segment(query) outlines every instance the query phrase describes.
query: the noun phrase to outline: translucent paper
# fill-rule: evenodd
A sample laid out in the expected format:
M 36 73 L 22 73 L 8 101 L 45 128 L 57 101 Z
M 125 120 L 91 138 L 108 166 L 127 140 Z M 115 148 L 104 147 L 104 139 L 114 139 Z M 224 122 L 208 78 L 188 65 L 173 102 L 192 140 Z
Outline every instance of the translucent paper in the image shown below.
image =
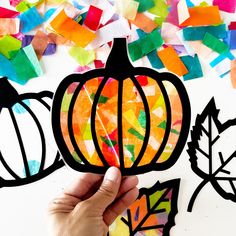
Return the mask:
M 66 39 L 71 41 L 75 43 L 77 45 L 82 47 L 86 47 L 89 43 L 95 39 L 95 34 L 79 24 L 75 21 L 67 16 L 64 10 L 62 10 L 50 23 L 51 27 L 59 34 L 66 38 Z
M 11 36 L 7 35 L 0 38 L 0 53 L 2 54 L 9 59 L 11 58 L 11 55 L 10 55 L 12 51 L 16 51 L 20 49 L 22 44 L 23 43 L 19 40 Z
M 182 76 L 188 73 L 188 71 L 186 67 L 179 57 L 178 56 L 178 55 L 174 49 L 174 48 L 170 46 L 160 51 L 158 51 L 158 55 L 160 58 L 162 62 L 168 70 L 180 76 Z
M 19 33 L 19 29 L 20 23 L 19 19 L 13 18 L 0 18 L 0 36 L 5 35 L 9 35 L 14 34 L 12 35 Z

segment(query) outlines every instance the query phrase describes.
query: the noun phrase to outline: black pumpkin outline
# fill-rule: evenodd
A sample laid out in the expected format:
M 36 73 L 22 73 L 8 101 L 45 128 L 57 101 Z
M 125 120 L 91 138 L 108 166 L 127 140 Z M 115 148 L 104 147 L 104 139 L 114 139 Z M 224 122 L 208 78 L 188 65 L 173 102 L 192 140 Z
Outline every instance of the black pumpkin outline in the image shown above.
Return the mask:
M 96 136 L 95 123 L 96 107 L 98 103 L 99 96 L 106 81 L 110 77 L 118 81 L 118 111 L 117 115 L 118 119 L 118 135 L 119 151 L 120 169 L 122 174 L 125 175 L 142 174 L 154 170 L 164 170 L 169 168 L 175 164 L 185 145 L 189 132 L 191 116 L 191 108 L 189 98 L 186 90 L 183 84 L 179 78 L 173 74 L 167 72 L 161 73 L 149 68 L 143 67 L 134 67 L 130 62 L 127 52 L 126 38 L 114 38 L 114 43 L 105 68 L 94 69 L 81 74 L 72 74 L 63 79 L 59 85 L 54 95 L 52 107 L 52 125 L 54 136 L 61 154 L 64 160 L 69 166 L 75 170 L 83 172 L 90 172 L 104 174 L 109 167 L 109 166 L 102 154 Z M 144 104 L 146 116 L 146 126 L 145 135 L 142 148 L 132 167 L 128 168 L 124 167 L 123 159 L 122 130 L 122 116 L 120 115 L 122 111 L 122 102 L 123 80 L 129 78 L 132 80 L 139 92 Z M 72 121 L 73 104 L 83 86 L 88 81 L 98 77 L 103 77 L 103 78 L 94 97 L 91 114 L 91 132 L 96 151 L 104 166 L 98 166 L 90 164 L 80 151 L 77 145 L 73 134 Z M 144 75 L 150 77 L 155 80 L 160 88 L 165 100 L 167 117 L 165 134 L 161 145 L 152 161 L 149 164 L 141 166 L 137 166 L 141 159 L 148 143 L 150 130 L 150 116 L 149 107 L 144 93 L 140 85 L 134 76 L 137 75 Z M 176 145 L 168 160 L 162 163 L 156 163 L 156 162 L 163 151 L 168 140 L 171 128 L 171 110 L 169 97 L 163 84 L 164 81 L 167 81 L 174 85 L 180 98 L 182 107 L 182 125 L 178 140 Z M 65 142 L 61 131 L 60 116 L 63 97 L 68 87 L 75 82 L 79 83 L 72 97 L 68 113 L 68 128 L 70 139 L 75 151 L 83 163 L 82 164 L 75 160 L 71 154 Z
M 31 109 L 22 100 L 31 99 L 37 100 L 40 103 L 50 112 L 51 108 L 43 99 L 44 97 L 52 99 L 53 97 L 53 93 L 49 91 L 44 91 L 37 93 L 29 93 L 19 94 L 12 85 L 11 85 L 6 77 L 0 79 L 0 86 L 3 92 L 0 93 L 0 116 L 3 107 L 8 109 L 13 122 L 14 127 L 17 135 L 21 151 L 26 173 L 26 177 L 20 177 L 10 168 L 2 155 L 1 150 L 0 151 L 0 161 L 5 168 L 9 173 L 15 179 L 7 180 L 2 177 L 0 172 L 0 187 L 11 187 L 24 185 L 35 182 L 49 175 L 53 172 L 65 165 L 64 160 L 60 159 L 60 155 L 59 151 L 57 151 L 54 162 L 48 168 L 44 169 L 44 166 L 46 158 L 46 142 L 41 125 L 38 119 Z M 16 103 L 18 103 L 25 108 L 28 113 L 30 114 L 36 125 L 40 134 L 42 145 L 42 155 L 41 159 L 40 166 L 38 173 L 33 175 L 30 175 L 29 167 L 27 162 L 27 158 L 25 155 L 24 145 L 22 142 L 20 132 L 18 128 L 12 108 Z

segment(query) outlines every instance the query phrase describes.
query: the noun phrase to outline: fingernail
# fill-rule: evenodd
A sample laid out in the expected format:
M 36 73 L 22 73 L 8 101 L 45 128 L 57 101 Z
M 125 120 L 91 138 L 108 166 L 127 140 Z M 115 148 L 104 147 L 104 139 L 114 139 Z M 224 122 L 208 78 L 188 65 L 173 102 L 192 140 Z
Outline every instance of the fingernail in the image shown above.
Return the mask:
M 120 172 L 118 168 L 114 167 L 110 167 L 107 171 L 104 178 L 106 179 L 104 180 L 109 180 L 114 182 L 118 182 L 118 181 L 120 177 Z

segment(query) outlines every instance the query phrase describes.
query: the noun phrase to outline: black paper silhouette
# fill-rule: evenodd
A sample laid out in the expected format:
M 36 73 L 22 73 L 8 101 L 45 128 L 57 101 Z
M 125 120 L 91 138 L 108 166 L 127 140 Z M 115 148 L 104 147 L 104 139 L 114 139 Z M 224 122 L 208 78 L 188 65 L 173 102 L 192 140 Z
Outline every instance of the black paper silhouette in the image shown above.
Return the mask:
M 200 185 L 198 186 L 190 200 L 188 207 L 188 211 L 191 212 L 195 201 L 199 193 L 207 183 L 211 183 L 215 190 L 225 199 L 229 199 L 236 202 L 236 175 L 235 171 L 236 157 L 236 146 L 235 142 L 236 132 L 236 119 L 229 120 L 222 124 L 218 118 L 219 111 L 216 107 L 214 99 L 213 97 L 201 114 L 197 116 L 195 125 L 192 130 L 191 135 L 191 142 L 188 143 L 188 152 L 190 159 L 192 170 L 203 179 Z
M 50 145 L 47 141 L 45 131 L 48 127 L 44 127 L 41 120 L 39 120 L 35 113 L 33 105 L 37 104 L 39 108 L 38 112 L 40 115 L 41 109 L 46 111 L 49 116 L 50 108 L 47 99 L 52 99 L 53 93 L 48 91 L 44 91 L 39 93 L 27 93 L 19 95 L 12 85 L 8 82 L 7 78 L 0 78 L 0 112 L 1 120 L 3 127 L 1 131 L 0 156 L 0 163 L 1 167 L 0 172 L 0 187 L 11 186 L 18 186 L 34 182 L 50 174 L 54 171 L 64 166 L 64 162 L 60 159 L 60 155 L 57 150 L 49 151 Z M 27 159 L 29 154 L 28 150 L 33 142 L 37 143 L 34 156 L 39 156 L 38 167 L 32 166 L 37 169 L 30 169 L 29 165 L 31 160 Z M 17 113 L 17 109 L 21 108 L 27 116 L 27 120 Z M 4 141 L 4 134 L 8 133 L 12 133 L 12 139 Z M 23 169 L 17 172 L 14 170 L 18 168 L 18 164 L 22 165 Z M 26 135 L 23 138 L 23 130 Z M 52 152 L 54 156 L 48 156 Z M 10 155 L 11 151 L 12 150 L 14 155 Z M 32 106 L 26 103 L 27 100 Z M 50 163 L 48 159 L 53 160 Z M 50 120 L 49 118 L 48 124 L 50 124 Z M 24 124 L 23 127 L 19 124 Z M 9 129 L 10 126 L 13 129 Z M 50 130 L 46 130 L 46 131 L 50 132 Z
M 180 179 L 175 179 L 163 183 L 157 182 L 153 187 L 149 188 L 144 188 L 140 189 L 140 193 L 138 198 L 128 209 L 123 215 L 121 219 L 127 226 L 129 230 L 129 236 L 135 236 L 138 232 L 145 234 L 146 231 L 153 230 L 157 231 L 156 235 L 168 236 L 171 228 L 175 225 L 174 219 L 178 211 L 177 202 L 178 204 L 178 197 L 179 191 Z M 114 231 L 110 230 L 110 236 L 112 236 Z M 120 226 L 117 224 L 119 226 L 114 226 L 115 229 Z
M 89 71 L 83 74 L 73 74 L 64 79 L 59 86 L 54 96 L 52 110 L 52 123 L 54 135 L 61 153 L 66 163 L 75 170 L 86 172 L 105 173 L 109 166 L 114 165 L 111 160 L 110 162 L 105 158 L 98 141 L 96 129 L 96 115 L 99 104 L 106 102 L 106 97 L 102 96 L 102 92 L 107 83 L 109 83 L 109 78 L 112 78 L 118 82 L 118 86 L 117 135 L 117 140 L 113 140 L 109 137 L 101 137 L 108 147 L 113 149 L 117 148 L 116 152 L 120 162 L 120 168 L 123 175 L 130 175 L 144 173 L 153 170 L 163 170 L 172 166 L 177 160 L 186 142 L 188 134 L 190 122 L 190 104 L 188 96 L 184 86 L 180 80 L 175 75 L 168 73 L 159 73 L 151 69 L 142 67 L 133 67 L 130 62 L 127 53 L 126 38 L 115 38 L 112 50 L 107 60 L 106 67 Z M 123 87 L 126 79 L 130 79 L 136 88 L 143 102 L 145 118 L 145 133 L 143 137 L 136 131 L 132 130 L 143 143 L 142 147 L 134 162 L 130 168 L 126 168 L 124 162 L 124 142 L 122 136 L 123 132 L 122 115 L 122 97 L 125 88 Z M 136 75 L 147 76 L 155 80 L 161 90 L 165 101 L 167 116 L 165 124 L 161 124 L 165 132 L 163 139 L 158 150 L 150 163 L 143 165 L 139 165 L 149 143 L 150 135 L 150 111 L 148 102 L 142 87 L 136 77 Z M 91 121 L 90 125 L 92 138 L 96 151 L 101 161 L 100 165 L 94 165 L 90 163 L 81 149 L 77 142 L 76 132 L 73 126 L 73 115 L 76 101 L 87 82 L 91 82 L 95 78 L 102 78 L 96 93 L 89 96 L 93 101 L 90 117 Z M 171 127 L 171 109 L 169 97 L 163 82 L 168 82 L 172 84 L 178 92 L 182 107 L 182 125 L 179 134 L 179 138 L 173 151 L 169 159 L 161 163 L 157 163 L 167 143 L 170 134 L 175 131 Z M 62 127 L 62 121 L 61 112 L 63 108 L 65 96 L 67 93 L 68 89 L 73 90 L 71 99 L 69 102 L 68 113 L 65 119 L 67 120 L 67 127 Z M 68 135 L 67 139 L 62 135 L 66 128 Z M 83 119 L 82 111 L 79 119 Z

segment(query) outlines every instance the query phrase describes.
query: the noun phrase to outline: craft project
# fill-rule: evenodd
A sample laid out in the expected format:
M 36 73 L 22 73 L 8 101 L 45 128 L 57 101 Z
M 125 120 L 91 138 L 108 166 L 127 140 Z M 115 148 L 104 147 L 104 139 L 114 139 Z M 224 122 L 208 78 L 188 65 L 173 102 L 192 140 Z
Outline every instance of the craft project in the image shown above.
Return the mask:
M 190 105 L 187 93 L 181 81 L 171 73 L 159 73 L 151 69 L 142 67 L 132 67 L 127 54 L 126 38 L 116 38 L 105 68 L 92 70 L 82 74 L 73 74 L 63 80 L 55 93 L 52 110 L 52 123 L 54 135 L 61 153 L 69 166 L 79 171 L 88 171 L 98 173 L 104 173 L 109 166 L 119 166 L 123 175 L 129 175 L 146 172 L 152 170 L 163 170 L 169 168 L 175 163 L 181 152 L 187 139 L 190 120 Z
M 213 97 L 201 114 L 197 116 L 195 125 L 192 130 L 191 135 L 191 142 L 187 143 L 189 147 L 188 152 L 190 156 L 191 167 L 194 172 L 203 179 L 200 185 L 198 186 L 190 200 L 188 211 L 191 212 L 195 201 L 199 193 L 206 184 L 210 182 L 217 192 L 225 199 L 229 199 L 236 202 L 236 184 L 235 186 L 236 176 L 235 168 L 236 160 L 235 158 L 236 154 L 235 137 L 236 139 L 236 119 L 229 120 L 222 124 L 218 118 L 219 111 L 216 107 L 214 99 Z
M 38 93 L 27 93 L 19 95 L 6 78 L 0 78 L 0 128 L 1 132 L 0 139 L 0 187 L 9 186 L 17 186 L 27 184 L 38 180 L 48 175 L 59 168 L 64 167 L 64 163 L 60 158 L 59 152 L 57 151 L 56 144 L 53 145 L 53 138 L 50 126 L 50 118 L 46 123 L 45 115 L 49 116 L 51 98 L 53 95 L 50 91 L 45 91 Z
M 111 225 L 110 229 L 109 236 L 137 236 L 139 235 L 146 236 L 150 235 L 155 236 L 169 236 L 170 228 L 175 225 L 174 219 L 178 211 L 177 203 L 179 191 L 180 179 L 176 179 L 161 183 L 157 182 L 154 186 L 148 189 L 144 188 L 140 189 L 140 193 L 138 198 L 128 209 L 123 215 L 117 218 L 115 222 Z

